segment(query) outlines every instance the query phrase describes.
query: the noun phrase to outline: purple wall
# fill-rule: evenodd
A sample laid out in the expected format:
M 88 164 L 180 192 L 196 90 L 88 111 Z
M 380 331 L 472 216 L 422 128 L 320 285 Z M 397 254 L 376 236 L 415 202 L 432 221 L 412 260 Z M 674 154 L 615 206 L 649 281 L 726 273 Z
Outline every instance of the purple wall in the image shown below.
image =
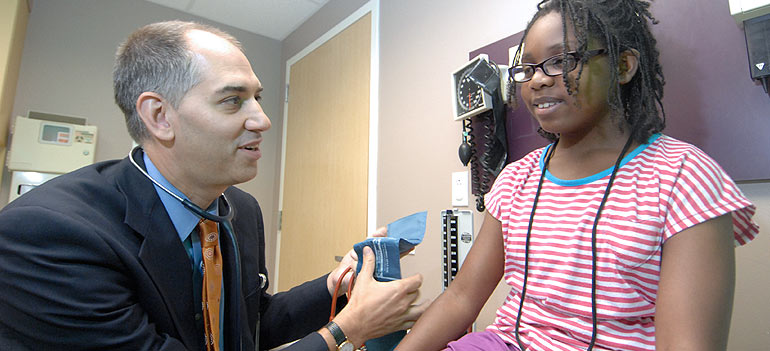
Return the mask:
M 737 181 L 770 179 L 770 98 L 761 87 L 750 80 L 744 33 L 730 15 L 727 1 L 708 1 L 688 0 L 660 1 L 653 2 L 652 13 L 660 22 L 651 28 L 657 39 L 666 83 L 664 91 L 664 107 L 667 118 L 666 134 L 693 143 L 710 155 Z M 546 144 L 535 132 L 538 126 L 523 107 L 516 111 L 508 111 L 509 159 L 516 160 L 534 148 Z M 508 64 L 508 47 L 518 45 L 522 33 L 518 33 L 470 53 L 469 58 L 485 52 L 497 64 Z

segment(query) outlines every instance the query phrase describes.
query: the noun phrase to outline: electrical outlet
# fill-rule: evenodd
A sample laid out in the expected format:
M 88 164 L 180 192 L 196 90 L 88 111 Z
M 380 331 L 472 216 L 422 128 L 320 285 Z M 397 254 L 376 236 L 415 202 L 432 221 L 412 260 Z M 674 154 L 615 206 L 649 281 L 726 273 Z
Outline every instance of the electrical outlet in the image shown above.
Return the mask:
M 452 206 L 466 206 L 466 208 L 469 204 L 468 193 L 468 185 L 469 175 L 468 171 L 464 171 L 460 172 L 452 172 Z

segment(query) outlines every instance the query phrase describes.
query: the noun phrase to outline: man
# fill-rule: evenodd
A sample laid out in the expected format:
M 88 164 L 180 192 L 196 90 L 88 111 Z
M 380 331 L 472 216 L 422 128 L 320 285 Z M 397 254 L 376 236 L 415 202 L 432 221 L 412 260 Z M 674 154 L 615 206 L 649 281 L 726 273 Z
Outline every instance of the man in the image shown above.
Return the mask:
M 267 292 L 263 224 L 257 200 L 232 186 L 255 177 L 263 133 L 271 126 L 259 103 L 262 87 L 236 40 L 221 30 L 193 23 L 174 21 L 148 25 L 134 32 L 118 50 L 114 79 L 116 102 L 124 112 L 130 134 L 140 145 L 126 159 L 102 162 L 56 178 L 6 206 L 0 216 L 0 349 L 249 350 L 270 348 L 301 338 L 289 350 L 336 350 L 339 345 L 360 347 L 365 340 L 410 327 L 425 308 L 414 304 L 422 278 L 416 275 L 390 284 L 372 281 L 373 255 L 366 250 L 363 269 L 350 300 L 330 325 L 324 327 L 331 308 L 333 288 L 345 266 L 355 264 L 353 253 L 333 273 L 271 297 Z M 215 218 L 233 210 L 232 225 L 240 258 L 238 269 L 234 246 L 223 223 L 199 227 L 200 218 L 188 208 L 203 208 Z M 185 206 L 174 195 L 190 202 Z

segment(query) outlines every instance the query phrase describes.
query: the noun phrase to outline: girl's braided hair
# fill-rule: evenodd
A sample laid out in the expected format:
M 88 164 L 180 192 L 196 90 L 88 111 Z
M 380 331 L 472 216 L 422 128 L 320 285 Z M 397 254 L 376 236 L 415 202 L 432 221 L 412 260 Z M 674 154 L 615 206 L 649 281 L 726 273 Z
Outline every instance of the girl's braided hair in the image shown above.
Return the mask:
M 655 39 L 650 30 L 649 23 L 656 24 L 657 20 L 652 16 L 649 10 L 650 2 L 641 0 L 543 0 L 538 5 L 538 10 L 528 25 L 521 40 L 522 44 L 533 23 L 548 13 L 555 12 L 561 14 L 564 31 L 564 52 L 567 53 L 567 25 L 573 25 L 577 43 L 575 50 L 581 58 L 577 79 L 572 83 L 568 80 L 566 72 L 562 76 L 569 94 L 578 93 L 578 82 L 587 58 L 583 55 L 588 48 L 589 38 L 597 41 L 606 48 L 610 67 L 618 67 L 619 53 L 632 48 L 639 52 L 638 59 L 639 67 L 631 81 L 621 86 L 618 82 L 618 70 L 612 68 L 607 102 L 616 116 L 623 116 L 635 141 L 645 143 L 652 134 L 662 131 L 665 126 L 665 114 L 662 103 L 664 80 Z M 510 100 L 516 102 L 517 90 L 516 83 L 510 80 L 508 89 Z M 538 133 L 552 141 L 558 139 L 558 135 L 545 131 L 540 128 Z M 519 46 L 514 58 L 514 65 L 520 63 L 523 44 Z

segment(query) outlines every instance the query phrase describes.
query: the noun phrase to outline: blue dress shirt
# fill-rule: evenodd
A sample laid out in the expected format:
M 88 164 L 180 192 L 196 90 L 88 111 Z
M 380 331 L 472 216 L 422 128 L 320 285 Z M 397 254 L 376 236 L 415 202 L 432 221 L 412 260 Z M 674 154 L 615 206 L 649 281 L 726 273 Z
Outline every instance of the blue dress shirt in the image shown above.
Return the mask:
M 202 298 L 202 272 L 201 268 L 202 256 L 201 246 L 199 236 L 190 234 L 195 230 L 200 219 L 198 216 L 189 210 L 177 199 L 172 196 L 155 184 L 153 184 L 157 193 L 165 208 L 190 259 L 191 265 L 193 269 L 193 295 L 197 302 L 197 306 L 202 306 L 201 302 Z M 146 168 L 147 173 L 156 181 L 181 198 L 190 200 L 189 198 L 175 187 L 162 175 L 149 158 L 145 152 L 143 158 Z M 219 327 L 220 331 L 220 349 L 223 349 L 223 334 L 222 330 L 224 307 L 224 287 L 223 285 L 220 306 L 220 323 Z M 218 214 L 218 201 L 214 201 L 207 211 L 214 214 Z

